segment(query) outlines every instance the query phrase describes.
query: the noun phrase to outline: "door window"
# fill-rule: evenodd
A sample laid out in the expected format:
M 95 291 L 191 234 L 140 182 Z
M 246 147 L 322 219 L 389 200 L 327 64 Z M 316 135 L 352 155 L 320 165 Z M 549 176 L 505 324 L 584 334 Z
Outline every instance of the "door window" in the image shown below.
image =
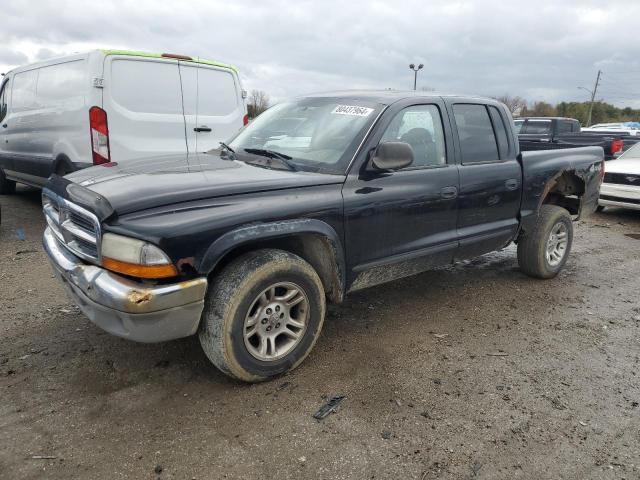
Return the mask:
M 6 81 L 2 86 L 0 90 L 0 121 L 4 120 L 7 114 L 8 104 L 7 106 L 8 86 L 9 81 Z
M 38 70 L 32 70 L 30 71 L 22 72 L 15 75 L 13 80 L 11 104 L 12 102 L 12 112 L 19 112 L 31 110 L 35 108 L 35 100 L 36 84 L 38 76 Z
M 446 161 L 445 141 L 441 117 L 438 107 L 434 105 L 417 105 L 403 109 L 393 118 L 380 141 L 388 141 L 405 142 L 412 146 L 414 154 L 413 167 L 420 167 L 444 165 Z
M 123 60 L 117 59 L 112 62 L 111 73 L 111 90 L 113 100 L 121 106 L 130 111 L 140 113 L 163 114 L 183 114 L 182 107 L 182 93 L 179 73 L 177 64 L 166 62 Z
M 454 116 L 459 138 L 460 145 L 463 164 L 479 163 L 499 160 L 498 148 L 489 114 L 485 105 L 471 104 L 457 104 L 453 106 Z
M 567 133 L 571 133 L 573 130 L 573 123 L 569 121 L 564 121 L 560 120 L 559 122 L 558 120 L 558 133 L 560 134 Z

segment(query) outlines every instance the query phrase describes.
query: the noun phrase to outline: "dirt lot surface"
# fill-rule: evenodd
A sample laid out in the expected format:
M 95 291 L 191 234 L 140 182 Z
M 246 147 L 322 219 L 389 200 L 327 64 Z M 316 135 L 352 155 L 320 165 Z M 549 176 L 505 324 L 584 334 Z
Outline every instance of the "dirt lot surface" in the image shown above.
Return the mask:
M 246 385 L 229 380 L 208 363 L 195 338 L 155 345 L 136 344 L 108 335 L 93 325 L 71 304 L 54 278 L 40 243 L 44 227 L 38 191 L 19 188 L 17 196 L 0 196 L 2 219 L 0 237 L 0 479 L 82 478 L 187 479 L 247 478 L 406 479 L 458 478 L 499 479 L 640 479 L 639 295 L 640 241 L 627 234 L 640 234 L 640 213 L 610 210 L 578 223 L 573 253 L 562 275 L 551 281 L 535 281 L 518 271 L 513 249 L 354 294 L 342 306 L 332 306 L 321 338 L 309 358 L 294 373 L 266 384 Z M 319 423 L 311 415 L 333 394 L 347 395 L 338 411 Z

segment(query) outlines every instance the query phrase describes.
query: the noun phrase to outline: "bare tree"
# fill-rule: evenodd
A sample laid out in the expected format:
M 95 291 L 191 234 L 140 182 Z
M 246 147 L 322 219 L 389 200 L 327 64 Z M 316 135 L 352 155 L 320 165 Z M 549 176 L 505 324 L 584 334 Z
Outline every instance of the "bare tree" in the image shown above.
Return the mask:
M 267 93 L 261 90 L 252 90 L 249 95 L 247 105 L 248 113 L 250 118 L 254 118 L 266 110 L 269 106 L 269 97 Z
M 505 104 L 513 116 L 520 113 L 524 109 L 526 109 L 527 105 L 527 101 L 519 96 L 512 97 L 506 94 L 495 98 L 497 100 Z

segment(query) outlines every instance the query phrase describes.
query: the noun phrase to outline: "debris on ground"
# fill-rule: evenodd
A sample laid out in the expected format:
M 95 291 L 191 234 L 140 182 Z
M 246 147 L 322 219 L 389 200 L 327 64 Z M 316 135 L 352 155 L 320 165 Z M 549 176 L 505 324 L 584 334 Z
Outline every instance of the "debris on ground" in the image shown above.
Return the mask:
M 34 455 L 30 458 L 39 460 L 50 459 L 56 459 L 57 457 L 58 456 L 46 455 Z
M 500 356 L 498 357 L 504 356 L 508 356 L 509 354 L 505 352 L 497 351 L 499 352 L 492 352 L 485 354 L 488 356 Z
M 381 433 L 381 437 L 386 440 L 390 439 L 392 435 L 392 432 L 386 430 Z
M 16 236 L 20 241 L 24 241 L 26 240 L 26 236 L 25 232 L 23 228 L 17 228 L 16 231 Z
M 434 337 L 438 339 L 443 339 L 449 336 L 449 334 L 444 333 L 442 334 L 434 334 Z
M 322 420 L 327 417 L 330 413 L 335 412 L 340 403 L 347 397 L 343 395 L 336 395 L 330 397 L 326 404 L 319 409 L 312 417 L 318 420 Z

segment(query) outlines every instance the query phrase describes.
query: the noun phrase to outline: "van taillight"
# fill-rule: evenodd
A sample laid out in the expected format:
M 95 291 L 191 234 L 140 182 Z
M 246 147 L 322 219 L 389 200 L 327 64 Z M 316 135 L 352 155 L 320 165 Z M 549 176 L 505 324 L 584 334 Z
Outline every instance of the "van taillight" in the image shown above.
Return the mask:
M 614 141 L 613 139 L 611 146 L 612 154 L 614 154 L 622 151 L 624 144 L 624 140 L 620 139 L 615 139 Z
M 247 125 L 249 122 L 249 118 L 248 114 L 245 114 L 243 118 L 243 125 Z
M 107 114 L 103 109 L 94 106 L 89 111 L 91 140 L 93 160 L 93 164 L 96 165 L 104 164 L 110 162 L 109 136 L 107 118 Z

